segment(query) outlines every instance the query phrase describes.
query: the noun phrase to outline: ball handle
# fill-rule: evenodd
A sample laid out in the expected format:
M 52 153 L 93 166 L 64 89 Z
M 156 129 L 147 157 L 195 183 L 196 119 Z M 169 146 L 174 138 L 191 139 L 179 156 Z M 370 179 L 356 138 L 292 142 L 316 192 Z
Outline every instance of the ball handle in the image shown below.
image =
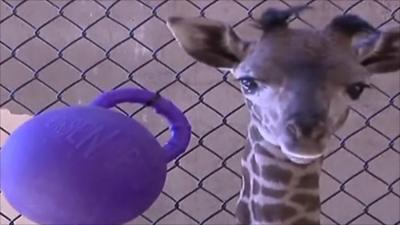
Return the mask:
M 105 108 L 110 108 L 115 106 L 120 103 L 130 102 L 133 103 L 139 103 L 148 105 L 154 108 L 159 115 L 165 116 L 170 125 L 170 130 L 172 134 L 171 138 L 163 148 L 165 149 L 165 154 L 166 162 L 169 162 L 173 160 L 178 156 L 185 151 L 189 144 L 191 132 L 191 127 L 187 119 L 184 115 L 174 104 L 155 93 L 140 89 L 127 88 L 123 89 L 118 89 L 103 93 L 94 100 L 90 105 Z

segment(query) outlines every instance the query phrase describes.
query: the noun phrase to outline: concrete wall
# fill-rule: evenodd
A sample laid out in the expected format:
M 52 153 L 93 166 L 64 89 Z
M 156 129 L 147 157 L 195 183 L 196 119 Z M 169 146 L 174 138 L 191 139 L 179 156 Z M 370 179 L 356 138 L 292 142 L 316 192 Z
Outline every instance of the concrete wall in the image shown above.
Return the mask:
M 245 39 L 257 38 L 259 32 L 249 26 L 249 10 L 256 19 L 267 7 L 286 7 L 286 3 L 293 5 L 308 2 L 304 0 L 269 1 L 249 0 L 222 0 L 215 2 L 210 0 L 174 1 L 145 0 L 145 5 L 135 0 L 115 2 L 107 0 L 93 1 L 77 1 L 65 6 L 68 1 L 29 1 L 19 5 L 20 1 L 9 0 L 0 4 L 0 69 L 1 75 L 0 98 L 1 112 L 0 129 L 1 146 L 16 127 L 35 113 L 53 108 L 86 103 L 102 91 L 120 87 L 133 87 L 142 86 L 153 91 L 161 90 L 162 95 L 174 101 L 186 114 L 192 123 L 194 134 L 187 155 L 179 161 L 179 166 L 171 170 L 164 190 L 168 195 L 162 194 L 156 203 L 141 217 L 129 224 L 150 224 L 155 221 L 159 224 L 193 224 L 199 222 L 210 224 L 235 224 L 233 214 L 241 179 L 235 173 L 240 174 L 239 159 L 244 140 L 237 132 L 245 133 L 248 116 L 243 106 L 243 101 L 230 75 L 227 82 L 223 82 L 223 73 L 195 62 L 180 49 L 162 20 L 171 15 L 197 16 L 201 11 L 208 17 L 221 20 L 235 26 L 235 30 Z M 328 151 L 334 153 L 325 159 L 321 195 L 323 200 L 329 199 L 323 205 L 322 224 L 333 224 L 332 219 L 339 223 L 364 224 L 394 224 L 400 220 L 400 137 L 400 86 L 400 74 L 393 73 L 371 78 L 374 88 L 365 92 L 359 101 L 354 103 L 349 120 L 331 141 Z M 366 1 L 339 0 L 318 0 L 310 4 L 316 9 L 307 11 L 292 23 L 298 27 L 322 27 L 332 18 L 346 10 L 363 16 L 375 26 L 393 26 L 400 22 L 400 2 L 393 0 Z M 156 135 L 166 127 L 166 123 L 148 108 L 134 115 Z M 1 224 L 11 224 L 9 220 L 15 220 L 14 224 L 32 224 L 13 210 L 2 196 L 1 201 Z M 122 108 L 130 114 L 137 110 L 138 106 L 123 104 Z M 17 15 L 32 24 L 29 25 L 15 15 L 8 18 L 12 11 L 11 7 L 17 7 Z M 158 138 L 163 142 L 169 137 L 167 131 Z M 369 163 L 366 170 L 360 158 Z M 179 210 L 173 210 L 178 200 Z M 105 18 L 106 8 L 111 13 Z M 362 213 L 368 205 L 368 214 Z M 15 57 L 11 57 L 11 51 L 15 50 Z M 81 36 L 84 28 L 87 37 Z M 132 29 L 133 38 L 128 38 Z M 63 16 L 58 13 L 62 8 Z

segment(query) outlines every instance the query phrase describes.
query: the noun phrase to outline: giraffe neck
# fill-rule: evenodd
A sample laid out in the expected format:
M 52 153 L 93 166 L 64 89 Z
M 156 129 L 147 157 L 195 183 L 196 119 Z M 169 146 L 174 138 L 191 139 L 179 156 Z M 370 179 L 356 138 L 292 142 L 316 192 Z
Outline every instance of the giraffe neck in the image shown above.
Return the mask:
M 249 136 L 247 145 L 242 158 L 242 172 L 243 182 L 239 200 L 237 207 L 237 215 L 238 219 L 241 224 L 269 224 L 302 225 L 306 224 L 311 225 L 319 225 L 320 210 L 319 187 L 319 176 L 321 169 L 321 161 L 306 165 L 300 165 L 290 162 L 281 152 L 279 148 L 261 139 L 253 138 L 255 134 L 261 137 L 256 126 L 252 123 L 249 128 Z

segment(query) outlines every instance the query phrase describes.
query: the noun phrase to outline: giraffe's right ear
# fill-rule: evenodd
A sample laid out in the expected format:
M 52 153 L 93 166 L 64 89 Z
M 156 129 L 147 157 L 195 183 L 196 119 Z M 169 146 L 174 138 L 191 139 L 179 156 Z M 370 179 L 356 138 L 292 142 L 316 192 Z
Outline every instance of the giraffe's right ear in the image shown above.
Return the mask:
M 221 22 L 203 18 L 188 18 L 172 17 L 167 20 L 167 25 L 182 48 L 195 59 L 210 66 L 221 68 L 232 68 L 239 63 L 244 57 L 248 48 L 248 43 L 240 39 L 229 26 Z
M 392 28 L 382 31 L 377 35 L 374 36 L 360 45 L 358 52 L 361 57 L 361 64 L 365 66 L 367 69 L 373 73 L 381 73 L 392 72 L 400 70 L 400 27 L 392 27 Z

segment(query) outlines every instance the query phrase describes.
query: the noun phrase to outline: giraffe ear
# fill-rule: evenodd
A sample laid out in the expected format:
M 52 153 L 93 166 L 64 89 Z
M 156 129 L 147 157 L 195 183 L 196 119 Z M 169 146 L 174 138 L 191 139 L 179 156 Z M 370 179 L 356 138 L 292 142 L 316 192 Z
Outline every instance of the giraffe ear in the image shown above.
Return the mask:
M 360 63 L 372 73 L 383 73 L 396 71 L 400 69 L 400 27 L 395 27 L 385 31 L 379 31 L 366 21 L 356 15 L 348 14 L 335 17 L 328 26 L 326 30 L 331 32 L 335 37 L 348 42 L 352 47 L 356 53 Z
M 375 73 L 381 73 L 392 72 L 400 70 L 400 27 L 393 27 L 391 29 L 377 33 L 368 38 L 363 42 L 358 45 L 357 52 L 360 58 L 361 64 L 367 68 L 370 72 Z
M 239 63 L 244 57 L 248 48 L 248 43 L 240 39 L 229 26 L 221 22 L 203 18 L 190 18 L 172 17 L 167 20 L 167 25 L 182 48 L 195 59 L 208 65 L 220 68 L 232 68 Z

